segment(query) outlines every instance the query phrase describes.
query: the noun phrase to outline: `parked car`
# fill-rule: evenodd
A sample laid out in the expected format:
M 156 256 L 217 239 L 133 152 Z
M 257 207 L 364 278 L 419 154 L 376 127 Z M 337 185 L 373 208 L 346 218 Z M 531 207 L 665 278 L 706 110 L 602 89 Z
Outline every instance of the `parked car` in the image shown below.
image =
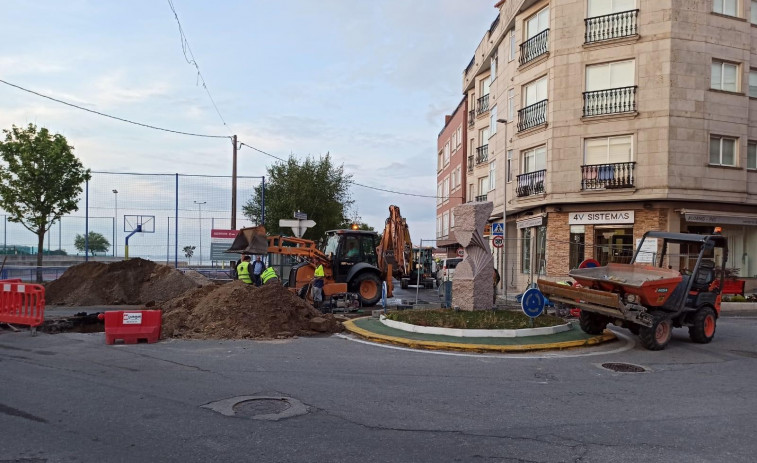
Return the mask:
M 464 259 L 460 258 L 446 258 L 442 259 L 438 267 L 437 274 L 437 286 L 440 287 L 444 281 L 452 280 L 456 266 Z

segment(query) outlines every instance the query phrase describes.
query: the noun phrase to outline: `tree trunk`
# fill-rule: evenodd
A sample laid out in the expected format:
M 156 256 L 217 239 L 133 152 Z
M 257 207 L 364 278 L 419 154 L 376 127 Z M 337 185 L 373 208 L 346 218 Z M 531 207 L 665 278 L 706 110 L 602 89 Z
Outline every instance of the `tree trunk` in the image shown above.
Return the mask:
M 45 234 L 44 229 L 37 232 L 38 238 L 38 246 L 36 280 L 37 283 L 42 283 L 43 279 L 42 270 L 43 254 L 43 250 Z

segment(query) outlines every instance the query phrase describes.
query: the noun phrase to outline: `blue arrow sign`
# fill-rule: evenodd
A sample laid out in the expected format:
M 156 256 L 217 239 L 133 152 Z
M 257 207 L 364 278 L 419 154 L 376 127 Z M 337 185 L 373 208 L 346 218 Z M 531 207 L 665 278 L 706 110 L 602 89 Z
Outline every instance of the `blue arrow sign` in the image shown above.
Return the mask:
M 538 288 L 531 288 L 524 292 L 521 301 L 522 311 L 529 317 L 534 318 L 542 314 L 545 306 L 544 296 Z
M 503 236 L 504 234 L 504 225 L 505 224 L 496 222 L 491 224 L 491 235 L 496 236 Z

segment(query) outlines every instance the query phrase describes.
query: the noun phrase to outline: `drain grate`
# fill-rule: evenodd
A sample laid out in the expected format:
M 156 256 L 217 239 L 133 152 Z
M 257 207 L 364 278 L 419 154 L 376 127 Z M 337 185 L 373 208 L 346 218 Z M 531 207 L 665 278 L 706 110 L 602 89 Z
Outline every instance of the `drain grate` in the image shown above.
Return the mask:
M 602 367 L 609 370 L 617 372 L 630 373 L 640 373 L 648 371 L 643 367 L 636 365 L 625 363 L 615 363 L 611 362 L 601 364 Z

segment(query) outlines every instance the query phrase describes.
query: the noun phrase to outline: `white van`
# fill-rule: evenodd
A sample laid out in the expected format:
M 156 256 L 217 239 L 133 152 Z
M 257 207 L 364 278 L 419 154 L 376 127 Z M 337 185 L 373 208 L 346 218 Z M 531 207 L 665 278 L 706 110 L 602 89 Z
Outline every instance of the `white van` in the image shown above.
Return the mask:
M 437 274 L 437 286 L 440 287 L 444 281 L 452 280 L 454 272 L 456 267 L 463 259 L 458 257 L 459 258 L 448 258 L 442 259 L 438 267 Z

